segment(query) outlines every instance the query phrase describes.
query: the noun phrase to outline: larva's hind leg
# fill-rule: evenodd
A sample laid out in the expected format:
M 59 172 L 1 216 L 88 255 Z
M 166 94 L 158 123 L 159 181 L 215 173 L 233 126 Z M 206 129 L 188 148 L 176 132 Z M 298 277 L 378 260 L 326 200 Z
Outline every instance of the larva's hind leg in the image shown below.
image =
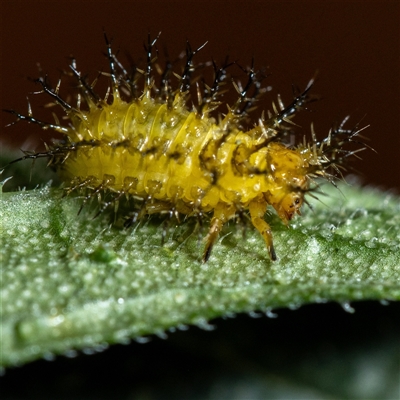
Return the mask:
M 206 243 L 203 255 L 203 263 L 207 262 L 211 254 L 212 249 L 224 224 L 230 219 L 234 217 L 236 213 L 236 209 L 234 205 L 230 204 L 224 204 L 219 203 L 214 210 L 213 218 L 212 218 L 209 231 L 205 239 Z
M 264 200 L 256 199 L 249 204 L 249 208 L 251 220 L 254 226 L 259 232 L 262 236 L 266 244 L 271 260 L 274 261 L 277 259 L 273 244 L 272 234 L 270 225 L 264 220 L 264 216 L 267 208 L 267 202 Z

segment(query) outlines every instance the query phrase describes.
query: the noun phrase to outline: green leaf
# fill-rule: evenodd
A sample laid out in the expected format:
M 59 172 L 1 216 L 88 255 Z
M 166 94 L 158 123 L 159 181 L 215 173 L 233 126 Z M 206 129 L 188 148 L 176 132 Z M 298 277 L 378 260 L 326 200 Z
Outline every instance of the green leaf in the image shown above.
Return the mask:
M 203 245 L 201 237 L 205 232 L 193 232 L 194 224 L 186 222 L 169 228 L 166 243 L 162 246 L 162 220 L 151 219 L 132 229 L 123 229 L 118 223 L 111 226 L 107 214 L 93 219 L 94 211 L 88 206 L 77 216 L 82 200 L 72 196 L 62 198 L 62 191 L 48 186 L 34 190 L 2 194 L 0 201 L 1 235 L 1 362 L 3 366 L 19 365 L 42 357 L 51 359 L 54 354 L 70 354 L 76 349 L 88 350 L 105 348 L 109 343 L 125 343 L 134 338 L 139 340 L 143 335 L 160 334 L 170 328 L 194 324 L 207 329 L 209 321 L 215 317 L 258 310 L 268 313 L 276 307 L 297 307 L 305 303 L 336 301 L 347 307 L 350 301 L 368 299 L 400 299 L 400 200 L 391 194 L 340 184 L 340 191 L 326 184 L 322 189 L 326 195 L 318 195 L 323 202 L 309 199 L 314 211 L 307 210 L 287 228 L 273 215 L 266 216 L 273 229 L 275 245 L 279 260 L 271 263 L 262 240 L 249 224 L 245 229 L 245 239 L 241 226 L 233 223 L 225 229 L 207 265 L 200 262 Z

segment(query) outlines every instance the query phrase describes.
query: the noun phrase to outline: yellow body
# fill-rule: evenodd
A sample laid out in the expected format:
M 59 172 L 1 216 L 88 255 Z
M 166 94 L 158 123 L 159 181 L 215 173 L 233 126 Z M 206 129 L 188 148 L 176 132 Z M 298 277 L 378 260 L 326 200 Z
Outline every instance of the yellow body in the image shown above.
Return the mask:
M 262 90 L 256 72 L 251 68 L 247 70 L 247 82 L 243 87 L 239 82 L 233 83 L 239 98 L 217 122 L 210 114 L 220 103 L 221 87 L 228 81 L 226 70 L 232 63 L 218 68 L 213 62 L 214 78 L 212 85 L 208 86 L 203 79 L 191 79 L 195 68 L 192 57 L 201 49 L 193 50 L 188 46 L 186 50 L 186 62 L 181 74 L 172 73 L 172 64 L 168 63 L 161 75 L 161 80 L 157 87 L 153 74 L 155 41 L 148 40 L 147 48 L 147 63 L 144 69 L 135 68 L 135 73 L 129 74 L 111 51 L 111 47 L 106 37 L 111 96 L 104 99 L 94 91 L 95 82 L 91 84 L 77 71 L 75 59 L 70 66 L 71 74 L 75 79 L 76 94 L 69 97 L 76 100 L 76 107 L 59 96 L 59 84 L 54 90 L 44 78 L 38 79 L 43 91 L 64 110 L 66 123 L 62 125 L 56 120 L 55 124 L 39 121 L 30 114 L 26 116 L 11 110 L 18 118 L 62 133 L 65 139 L 49 145 L 46 152 L 33 154 L 27 153 L 24 158 L 47 157 L 65 181 L 67 193 L 81 189 L 88 191 L 86 200 L 105 191 L 111 194 L 111 199 L 102 208 L 115 204 L 124 196 L 140 201 L 140 207 L 133 210 L 132 222 L 146 214 L 163 213 L 178 216 L 179 213 L 200 218 L 205 213 L 213 213 L 202 260 L 206 262 L 223 225 L 230 219 L 248 209 L 253 224 L 263 237 L 272 260 L 276 259 L 270 227 L 264 218 L 268 205 L 272 206 L 285 224 L 299 211 L 312 178 L 320 175 L 332 181 L 326 170 L 332 166 L 337 170 L 347 156 L 355 153 L 341 150 L 342 144 L 351 142 L 357 131 L 343 129 L 343 122 L 324 139 L 318 142 L 314 134 L 311 143 L 301 143 L 295 147 L 289 145 L 291 135 L 290 120 L 312 97 L 308 93 L 313 83 L 312 79 L 304 91 L 286 106 L 278 99 L 279 108 L 273 105 L 274 112 L 260 119 L 253 129 L 244 132 L 242 125 Z M 195 88 L 198 101 L 191 110 L 188 106 Z M 142 90 L 137 84 L 142 78 L 145 82 Z M 172 76 L 179 80 L 174 88 Z
M 258 127 L 248 132 L 243 132 L 230 122 L 233 116 L 229 114 L 218 124 L 210 117 L 200 117 L 194 112 L 189 110 L 178 93 L 171 108 L 146 96 L 131 103 L 127 103 L 116 96 L 112 105 L 104 104 L 102 109 L 93 106 L 88 112 L 71 112 L 69 117 L 73 124 L 67 134 L 70 141 L 76 144 L 81 143 L 59 166 L 64 180 L 71 183 L 71 187 L 82 186 L 94 190 L 100 187 L 118 193 L 122 192 L 145 200 L 146 213 L 160 212 L 172 210 L 188 215 L 193 215 L 203 212 L 214 212 L 205 253 L 206 260 L 224 223 L 235 216 L 238 210 L 249 209 L 253 223 L 265 239 L 272 259 L 276 259 L 270 229 L 263 217 L 268 204 L 272 205 L 286 224 L 302 205 L 303 193 L 308 187 L 308 160 L 297 150 L 293 150 L 280 143 L 272 142 L 256 150 L 262 130 Z

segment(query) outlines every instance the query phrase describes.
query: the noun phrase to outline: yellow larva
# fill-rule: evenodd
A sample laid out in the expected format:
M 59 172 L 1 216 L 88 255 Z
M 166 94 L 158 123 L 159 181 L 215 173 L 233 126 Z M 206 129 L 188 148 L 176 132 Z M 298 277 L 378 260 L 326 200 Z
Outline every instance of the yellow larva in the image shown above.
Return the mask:
M 61 141 L 54 141 L 45 152 L 25 155 L 22 159 L 44 157 L 49 158 L 49 164 L 55 167 L 66 184 L 67 193 L 82 189 L 88 191 L 87 199 L 103 192 L 112 193 L 112 199 L 101 208 L 117 203 L 123 196 L 132 197 L 141 204 L 133 210 L 130 220 L 134 222 L 149 214 L 164 213 L 177 217 L 181 214 L 200 218 L 206 213 L 212 213 L 202 261 L 207 261 L 224 223 L 247 210 L 252 223 L 264 239 L 270 258 L 276 260 L 271 230 L 264 217 L 268 206 L 272 206 L 286 225 L 300 209 L 314 177 L 321 176 L 331 181 L 333 177 L 326 171 L 330 167 L 337 170 L 345 158 L 355 152 L 342 150 L 342 145 L 353 140 L 359 131 L 343 129 L 343 124 L 331 130 L 325 139 L 318 141 L 314 135 L 311 143 L 300 142 L 297 146 L 290 145 L 292 130 L 291 119 L 299 109 L 313 98 L 308 94 L 314 80 L 286 107 L 279 98 L 279 109 L 274 105 L 267 118 L 261 118 L 253 129 L 243 130 L 242 125 L 258 94 L 262 92 L 259 80 L 253 68 L 247 69 L 247 83 L 243 89 L 239 83 L 232 83 L 238 93 L 238 100 L 226 109 L 226 113 L 214 118 L 211 114 L 218 105 L 221 87 L 228 80 L 227 65 L 218 68 L 214 63 L 214 82 L 209 86 L 192 81 L 191 76 L 194 69 L 193 56 L 199 49 L 193 52 L 188 45 L 183 73 L 173 75 L 170 62 L 161 74 L 161 82 L 157 87 L 153 73 L 155 60 L 154 51 L 155 40 L 149 40 L 147 47 L 147 63 L 144 71 L 137 68 L 135 74 L 129 76 L 112 51 L 108 40 L 107 46 L 110 69 L 110 96 L 105 99 L 96 94 L 94 88 L 78 71 L 74 59 L 70 67 L 79 87 L 74 106 L 59 96 L 58 88 L 52 88 L 44 77 L 38 80 L 44 91 L 63 109 L 66 118 L 53 124 L 37 120 L 30 114 L 26 116 L 10 110 L 20 120 L 25 120 L 62 133 L 65 138 Z M 189 109 L 188 104 L 191 88 L 197 84 L 198 104 Z M 141 90 L 138 85 L 138 76 L 145 78 Z M 178 84 L 173 89 L 171 81 L 178 75 Z

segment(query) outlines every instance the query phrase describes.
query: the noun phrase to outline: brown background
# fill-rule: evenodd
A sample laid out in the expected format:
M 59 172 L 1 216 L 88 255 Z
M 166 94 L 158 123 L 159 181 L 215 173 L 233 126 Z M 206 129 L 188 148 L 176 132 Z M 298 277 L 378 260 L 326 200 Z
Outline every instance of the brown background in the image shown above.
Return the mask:
M 371 139 L 368 143 L 378 152 L 366 151 L 362 153 L 363 161 L 356 163 L 356 167 L 364 176 L 364 182 L 380 185 L 386 188 L 400 188 L 399 56 L 400 52 L 399 27 L 400 3 L 396 1 L 355 2 L 351 1 L 227 2 L 184 2 L 58 1 L 13 1 L 2 1 L 1 38 L 2 42 L 1 107 L 26 112 L 26 94 L 39 88 L 25 78 L 38 76 L 37 63 L 56 81 L 61 68 L 67 68 L 67 56 L 74 54 L 81 72 L 94 72 L 105 69 L 103 29 L 114 38 L 114 46 L 130 52 L 135 57 L 143 55 L 142 46 L 149 31 L 153 36 L 162 31 L 159 48 L 166 44 L 171 55 L 176 56 L 184 47 L 187 38 L 194 47 L 209 41 L 197 60 L 215 59 L 222 62 L 226 54 L 246 66 L 254 55 L 257 67 L 266 66 L 272 75 L 264 82 L 273 87 L 273 92 L 266 95 L 262 108 L 268 108 L 279 91 L 287 103 L 291 98 L 292 82 L 303 88 L 317 69 L 319 73 L 314 92 L 323 95 L 323 100 L 312 105 L 312 113 L 304 113 L 296 119 L 307 133 L 312 120 L 318 135 L 325 135 L 333 122 L 349 114 L 354 124 L 364 117 L 362 124 L 372 125 L 364 134 Z M 48 140 L 49 136 L 36 127 L 21 123 L 6 129 L 4 125 L 13 121 L 13 116 L 1 112 L 0 140 L 16 147 L 39 149 L 42 138 Z M 50 120 L 47 109 L 44 115 L 40 105 L 46 101 L 37 95 L 33 101 L 34 115 Z

